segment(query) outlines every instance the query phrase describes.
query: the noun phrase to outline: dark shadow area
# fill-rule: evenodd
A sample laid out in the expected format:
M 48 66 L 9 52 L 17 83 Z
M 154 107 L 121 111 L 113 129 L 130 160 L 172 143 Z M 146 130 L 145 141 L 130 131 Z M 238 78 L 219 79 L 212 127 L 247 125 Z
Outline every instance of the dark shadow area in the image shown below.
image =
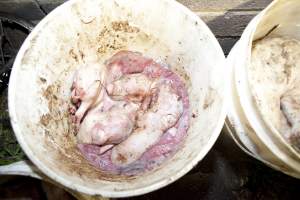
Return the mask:
M 298 199 L 300 195 L 300 181 L 268 167 L 256 160 L 248 156 L 240 150 L 229 136 L 222 132 L 216 143 L 210 151 L 200 163 L 189 173 L 172 184 L 157 191 L 145 195 L 126 199 L 137 200 L 162 200 L 167 199 L 210 200 L 243 199 L 247 200 L 258 199 L 280 199 L 284 200 L 289 199 Z M 208 21 L 208 25 L 217 37 L 225 53 L 228 54 L 235 42 L 239 39 L 242 32 L 248 23 L 264 5 L 258 0 L 250 0 L 245 3 L 241 3 L 237 7 L 231 8 L 223 15 Z M 74 199 L 61 189 L 51 186 L 45 186 L 41 181 L 23 177 L 15 178 L 8 178 L 1 177 L 0 184 L 0 199 L 7 199 L 11 198 L 18 199 L 24 198 L 29 199 Z M 35 0 L 36 4 L 29 4 L 12 8 L 8 8 L 0 7 L 0 13 L 3 8 L 7 12 L 21 16 L 32 21 L 40 20 L 44 16 L 44 12 L 48 13 L 58 5 L 39 0 Z M 8 119 L 6 97 L 0 96 L 0 103 L 1 106 L 0 125 L 7 129 L 11 130 Z M 196 0 L 179 0 L 183 3 L 187 3 Z M 202 0 L 208 4 L 212 2 L 208 0 Z
M 7 176 L 1 176 L 0 187 L 0 200 L 13 200 L 11 199 L 18 200 L 55 200 L 74 200 L 76 199 L 63 189 L 57 187 L 49 183 L 43 182 L 39 180 L 27 177 Z

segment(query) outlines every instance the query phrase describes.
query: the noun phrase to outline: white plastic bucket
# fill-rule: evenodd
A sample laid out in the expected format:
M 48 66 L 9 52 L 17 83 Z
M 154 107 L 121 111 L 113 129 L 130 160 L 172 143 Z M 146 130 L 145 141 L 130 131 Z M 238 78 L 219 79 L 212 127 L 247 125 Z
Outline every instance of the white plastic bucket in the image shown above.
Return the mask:
M 125 197 L 143 194 L 160 188 L 173 182 L 191 170 L 208 152 L 218 137 L 222 128 L 226 113 L 226 108 L 224 99 L 226 92 L 226 80 L 224 64 L 225 58 L 221 48 L 216 39 L 207 26 L 194 13 L 175 1 L 169 0 L 89 0 L 70 0 L 53 11 L 38 24 L 25 41 L 16 58 L 10 78 L 9 89 L 9 109 L 12 125 L 18 141 L 28 157 L 43 173 L 55 181 L 73 190 L 91 195 L 99 195 L 107 197 Z M 77 59 L 83 59 L 81 52 L 85 54 L 94 53 L 101 60 L 105 60 L 118 50 L 110 49 L 103 51 L 98 50 L 108 40 L 113 41 L 117 36 L 113 34 L 104 39 L 100 34 L 116 20 L 138 29 L 140 35 L 132 35 L 136 40 L 127 40 L 117 41 L 117 48 L 138 51 L 156 60 L 161 60 L 169 65 L 178 72 L 185 82 L 188 89 L 191 109 L 191 121 L 187 136 L 181 149 L 172 157 L 155 169 L 133 177 L 114 175 L 95 169 L 83 158 L 76 148 L 74 137 L 68 130 L 67 103 L 70 97 L 70 89 L 74 72 L 78 66 Z M 42 122 L 42 118 L 48 116 L 46 126 Z
M 299 178 L 300 174 L 300 155 L 283 137 L 268 120 L 260 110 L 258 107 L 249 85 L 248 67 L 251 63 L 252 42 L 267 35 L 277 35 L 299 39 L 296 36 L 299 30 L 298 22 L 300 18 L 300 15 L 298 11 L 300 7 L 299 1 L 285 0 L 278 0 L 273 2 L 252 20 L 246 28 L 241 38 L 235 47 L 235 51 L 233 51 L 227 61 L 229 66 L 233 66 L 233 79 L 234 91 L 237 95 L 238 103 L 232 106 L 245 116 L 238 114 L 238 118 L 242 123 L 246 123 L 249 128 L 254 131 L 246 131 L 248 135 L 243 135 L 239 130 L 237 133 L 239 139 L 245 143 L 248 138 L 248 149 L 252 149 L 253 153 L 260 159 L 261 157 L 266 162 L 272 163 L 275 167 L 288 174 L 291 174 L 291 170 L 294 171 L 292 175 Z M 235 112 L 232 108 L 229 112 L 229 118 L 234 119 Z M 265 150 L 257 152 L 253 149 L 253 144 Z M 277 157 L 278 162 L 274 163 L 277 159 L 273 157 Z M 232 119 L 230 123 L 234 123 Z M 265 156 L 269 154 L 269 158 Z

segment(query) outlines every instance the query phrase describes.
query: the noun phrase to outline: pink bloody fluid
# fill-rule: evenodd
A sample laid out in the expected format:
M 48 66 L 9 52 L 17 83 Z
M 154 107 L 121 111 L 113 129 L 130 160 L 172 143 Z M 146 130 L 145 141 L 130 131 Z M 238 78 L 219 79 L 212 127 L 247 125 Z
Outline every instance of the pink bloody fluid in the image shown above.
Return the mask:
M 111 150 L 109 150 L 103 154 L 100 153 L 100 147 L 92 144 L 78 144 L 79 149 L 83 155 L 91 164 L 100 169 L 114 174 L 135 175 L 144 171 L 153 169 L 175 153 L 181 146 L 186 136 L 189 125 L 189 100 L 187 91 L 185 85 L 179 76 L 170 70 L 148 58 L 143 57 L 138 53 L 129 52 L 125 51 L 121 51 L 112 57 L 107 63 L 108 68 L 117 66 L 117 70 L 122 74 L 143 73 L 149 77 L 154 78 L 159 78 L 164 81 L 167 81 L 181 98 L 183 105 L 183 112 L 176 125 L 164 133 L 158 142 L 145 152 L 140 159 L 124 167 L 114 165 L 111 160 Z M 116 79 L 114 77 L 110 80 Z

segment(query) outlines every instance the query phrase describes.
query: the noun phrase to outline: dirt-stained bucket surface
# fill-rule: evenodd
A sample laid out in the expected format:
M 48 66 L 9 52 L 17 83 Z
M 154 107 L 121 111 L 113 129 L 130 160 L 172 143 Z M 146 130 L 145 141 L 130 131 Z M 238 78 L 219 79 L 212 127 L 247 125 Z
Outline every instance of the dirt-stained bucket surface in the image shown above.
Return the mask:
M 225 111 L 223 107 L 225 89 L 224 78 L 222 71 L 224 56 L 216 40 L 208 29 L 196 16 L 180 5 L 175 2 L 167 0 L 143 1 L 131 0 L 125 1 L 93 0 L 89 1 L 73 0 L 63 5 L 50 14 L 35 28 L 22 47 L 14 65 L 9 88 L 9 103 L 11 119 L 17 138 L 25 152 L 34 163 L 47 175 L 70 188 L 91 194 L 101 194 L 107 196 L 126 196 L 140 194 L 156 189 L 177 179 L 194 166 L 210 149 L 220 132 L 225 116 Z M 128 50 L 141 52 L 146 56 L 168 64 L 174 72 L 179 75 L 187 88 L 190 104 L 190 125 L 187 137 L 181 149 L 174 156 L 158 167 L 141 175 L 133 176 L 114 175 L 95 168 L 86 161 L 76 147 L 76 139 L 68 110 L 70 103 L 70 90 L 75 72 L 78 67 L 92 56 L 102 63 L 120 50 Z M 165 13 L 163 19 L 159 13 Z

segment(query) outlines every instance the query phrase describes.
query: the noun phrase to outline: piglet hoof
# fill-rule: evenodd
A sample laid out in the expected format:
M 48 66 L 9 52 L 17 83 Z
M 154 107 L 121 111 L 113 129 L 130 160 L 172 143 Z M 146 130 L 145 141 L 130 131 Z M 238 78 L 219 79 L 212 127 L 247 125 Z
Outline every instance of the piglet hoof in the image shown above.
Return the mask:
M 76 111 L 76 107 L 73 105 L 69 105 L 69 106 L 68 110 L 71 115 L 75 115 Z

